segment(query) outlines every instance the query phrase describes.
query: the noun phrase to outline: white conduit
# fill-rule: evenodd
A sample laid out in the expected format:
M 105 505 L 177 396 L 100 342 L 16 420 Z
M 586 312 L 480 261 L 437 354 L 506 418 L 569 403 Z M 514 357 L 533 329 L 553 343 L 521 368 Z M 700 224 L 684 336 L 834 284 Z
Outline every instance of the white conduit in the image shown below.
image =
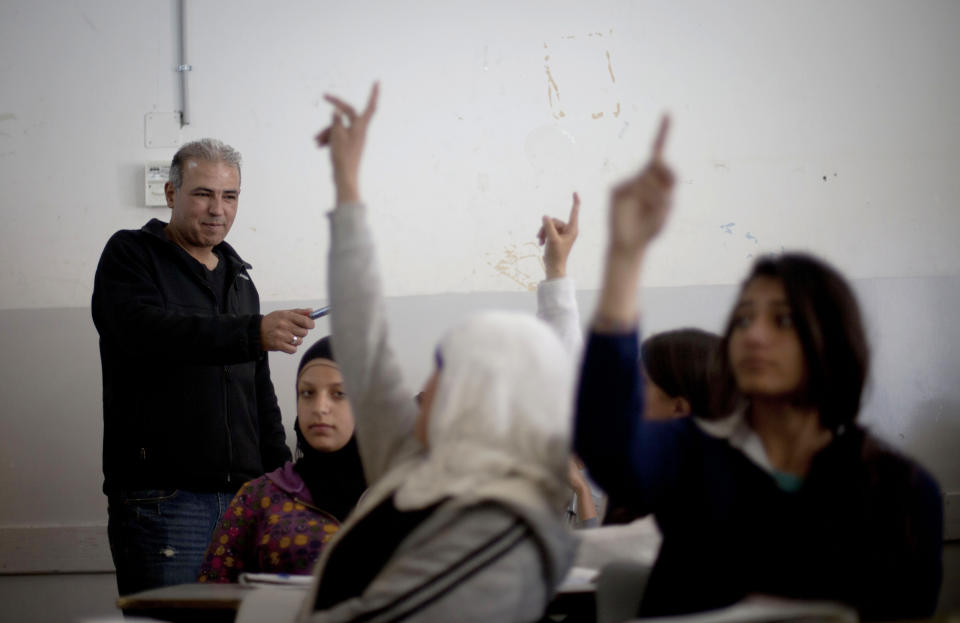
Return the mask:
M 180 74 L 181 80 L 181 94 L 182 98 L 181 121 L 181 127 L 190 124 L 188 88 L 188 72 L 192 71 L 192 66 L 187 63 L 187 4 L 186 0 L 179 0 L 179 16 L 180 26 L 179 30 L 180 40 L 180 58 L 177 70 Z

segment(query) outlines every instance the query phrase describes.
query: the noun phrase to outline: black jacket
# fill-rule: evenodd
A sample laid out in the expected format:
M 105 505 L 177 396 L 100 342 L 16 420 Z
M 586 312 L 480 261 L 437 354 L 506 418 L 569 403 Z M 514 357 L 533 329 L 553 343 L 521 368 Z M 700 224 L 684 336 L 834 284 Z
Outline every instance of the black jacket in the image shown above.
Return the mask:
M 108 495 L 123 490 L 180 488 L 189 490 L 234 492 L 244 482 L 278 467 L 290 457 L 266 355 L 260 348 L 259 295 L 247 272 L 250 268 L 225 241 L 215 248 L 226 265 L 227 293 L 223 313 L 204 273 L 205 267 L 164 235 L 164 223 L 154 218 L 141 229 L 117 231 L 106 244 L 96 272 L 92 302 L 92 317 L 99 333 L 103 383 L 104 434 L 103 450 L 104 490 Z

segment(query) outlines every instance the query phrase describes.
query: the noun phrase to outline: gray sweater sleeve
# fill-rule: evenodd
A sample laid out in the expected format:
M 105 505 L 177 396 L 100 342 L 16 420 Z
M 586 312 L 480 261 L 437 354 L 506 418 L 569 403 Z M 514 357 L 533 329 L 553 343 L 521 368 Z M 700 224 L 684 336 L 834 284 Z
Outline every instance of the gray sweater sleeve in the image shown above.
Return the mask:
M 579 358 L 583 344 L 583 336 L 573 280 L 567 277 L 541 281 L 537 287 L 537 317 L 549 324 L 556 332 L 567 350 L 575 360 Z
M 540 620 L 548 601 L 541 551 L 527 524 L 495 503 L 464 508 L 452 516 L 440 510 L 406 539 L 397 552 L 361 596 L 343 602 L 328 610 L 314 613 L 308 618 L 311 623 L 344 623 L 354 621 L 376 623 L 389 621 L 481 623 Z
M 405 457 L 420 450 L 420 445 L 412 435 L 417 413 L 414 397 L 404 383 L 400 364 L 388 339 L 387 319 L 376 255 L 363 203 L 338 205 L 330 214 L 331 238 L 329 265 L 329 284 L 334 351 L 344 376 L 348 397 L 354 413 L 357 440 L 367 480 L 372 484 L 380 479 L 394 465 Z

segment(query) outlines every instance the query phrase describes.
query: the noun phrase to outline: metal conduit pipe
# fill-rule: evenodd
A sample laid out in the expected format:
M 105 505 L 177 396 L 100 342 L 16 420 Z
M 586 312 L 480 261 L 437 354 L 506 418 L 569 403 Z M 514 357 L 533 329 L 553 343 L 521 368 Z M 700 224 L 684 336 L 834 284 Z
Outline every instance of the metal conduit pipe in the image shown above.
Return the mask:
M 181 115 L 181 127 L 190 124 L 188 78 L 188 72 L 192 71 L 192 67 L 187 60 L 187 27 L 188 23 L 187 16 L 187 4 L 186 0 L 179 0 L 178 4 L 179 14 L 179 37 L 180 51 L 179 64 L 177 68 L 181 78 L 181 96 L 182 100 Z

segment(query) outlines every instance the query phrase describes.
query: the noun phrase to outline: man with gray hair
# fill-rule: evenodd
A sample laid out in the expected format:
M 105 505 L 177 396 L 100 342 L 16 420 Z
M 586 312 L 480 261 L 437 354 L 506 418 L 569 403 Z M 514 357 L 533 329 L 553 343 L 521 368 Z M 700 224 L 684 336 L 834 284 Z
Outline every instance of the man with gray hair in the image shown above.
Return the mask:
M 139 230 L 119 230 L 106 244 L 96 272 L 92 303 L 92 317 L 99 333 L 103 383 L 104 435 L 103 453 L 104 491 L 108 497 L 108 530 L 120 595 L 160 586 L 194 581 L 216 523 L 242 483 L 281 466 L 290 456 L 268 365 L 267 351 L 294 353 L 314 324 L 307 309 L 282 310 L 261 316 L 259 296 L 248 272 L 251 268 L 225 240 L 236 215 L 240 191 L 240 154 L 218 140 L 206 139 L 184 145 L 174 156 L 165 192 L 171 216 L 168 224 L 154 218 Z

